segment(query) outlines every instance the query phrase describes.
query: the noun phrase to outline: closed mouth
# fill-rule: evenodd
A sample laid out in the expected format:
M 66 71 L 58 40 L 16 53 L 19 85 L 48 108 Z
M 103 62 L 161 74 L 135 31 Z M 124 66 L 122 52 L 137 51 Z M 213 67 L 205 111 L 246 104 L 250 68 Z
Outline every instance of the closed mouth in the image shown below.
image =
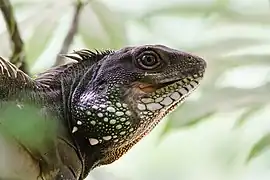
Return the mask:
M 163 82 L 159 83 L 151 83 L 137 82 L 136 85 L 140 90 L 146 93 L 152 93 L 160 89 L 166 88 L 169 87 L 177 89 L 178 87 L 182 87 L 186 86 L 190 84 L 191 86 L 193 85 L 189 83 L 192 81 L 195 81 L 195 83 L 200 83 L 198 82 L 203 76 L 204 72 L 201 72 L 191 75 L 179 78 L 172 80 L 174 79 L 164 80 Z
M 152 84 L 144 83 L 140 83 L 139 87 L 140 89 L 141 90 L 146 93 L 150 93 L 154 92 L 158 89 L 160 89 L 170 85 L 180 80 L 175 80 L 173 81 L 168 82 L 157 84 Z

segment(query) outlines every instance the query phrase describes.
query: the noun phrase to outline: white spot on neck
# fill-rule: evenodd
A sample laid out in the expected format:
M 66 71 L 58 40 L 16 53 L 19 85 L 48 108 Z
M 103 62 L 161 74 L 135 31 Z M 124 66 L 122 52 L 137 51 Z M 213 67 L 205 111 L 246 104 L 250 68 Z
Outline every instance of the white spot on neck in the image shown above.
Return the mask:
M 118 111 L 115 113 L 117 116 L 121 116 L 125 114 L 121 111 Z
M 114 108 L 110 106 L 110 107 L 107 108 L 107 111 L 111 112 L 115 112 L 116 111 L 115 108 Z
M 117 107 L 121 107 L 122 106 L 121 103 L 117 102 L 116 105 Z
M 129 116 L 131 116 L 131 111 L 127 110 L 125 114 Z
M 77 121 L 78 126 L 79 125 L 82 125 L 82 122 L 81 121 Z
M 107 141 L 111 139 L 113 137 L 111 136 L 104 136 L 103 139 Z
M 113 118 L 111 121 L 110 119 L 110 124 L 115 124 L 116 122 L 115 118 L 114 120 Z
M 124 118 L 120 118 L 120 122 L 121 120 L 122 122 L 127 120 L 125 119 L 127 118 L 122 117 Z
M 121 134 L 119 135 L 123 135 L 127 132 L 123 131 L 119 133 Z
M 78 128 L 75 126 L 74 125 L 72 132 L 72 133 L 76 133 L 74 132 L 78 131 Z
M 142 111 L 146 109 L 146 106 L 143 104 L 139 103 L 137 106 L 138 109 Z
M 107 106 L 103 104 L 100 105 L 101 108 L 105 108 Z
M 99 116 L 97 117 L 103 117 L 103 114 L 101 113 L 96 114 Z
M 93 138 L 89 138 L 89 141 L 91 145 L 96 145 L 100 142 L 98 140 Z
M 90 123 L 93 125 L 97 124 L 96 123 L 96 121 L 92 120 Z
M 122 128 L 122 124 L 121 126 L 120 124 L 116 126 L 116 129 L 121 129 Z

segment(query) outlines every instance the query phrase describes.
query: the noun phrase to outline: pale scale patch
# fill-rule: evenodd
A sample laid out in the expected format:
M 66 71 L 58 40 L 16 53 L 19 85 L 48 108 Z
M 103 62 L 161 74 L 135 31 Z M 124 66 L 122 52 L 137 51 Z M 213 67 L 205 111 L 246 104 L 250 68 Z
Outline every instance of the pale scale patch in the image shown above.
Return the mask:
M 91 145 L 97 145 L 99 142 L 97 139 L 93 138 L 89 138 L 89 141 Z
M 177 92 L 173 92 L 175 93 L 172 93 L 170 97 L 175 100 L 181 99 L 179 98 L 181 97 L 180 94 Z
M 189 90 L 193 89 L 191 85 L 190 84 L 185 87 Z
M 93 125 L 97 124 L 96 123 L 96 121 L 92 120 L 90 123 Z
M 115 108 L 110 106 L 110 107 L 107 108 L 107 111 L 111 112 L 115 112 L 116 111 Z
M 155 99 L 155 102 L 160 102 L 164 99 L 161 97 L 159 97 Z
M 117 111 L 115 114 L 117 115 L 115 116 L 123 116 L 124 114 L 125 113 L 121 111 Z
M 101 104 L 100 107 L 102 108 L 106 108 L 106 105 L 105 104 Z
M 121 126 L 120 124 L 116 126 L 116 129 L 121 129 L 122 128 L 122 124 Z
M 180 93 L 184 95 L 188 93 L 188 91 L 186 89 L 182 88 L 179 90 Z
M 171 105 L 169 104 L 173 103 L 173 100 L 169 97 L 165 97 L 167 98 L 163 98 L 165 99 L 161 102 L 160 103 L 166 106 Z
M 126 118 L 122 117 L 124 118 L 120 118 L 120 120 L 121 122 L 126 121 Z
M 125 113 L 126 115 L 131 116 L 131 111 L 127 110 Z
M 141 101 L 146 104 L 154 102 L 154 99 L 150 98 L 142 98 L 142 100 Z
M 195 81 L 192 81 L 189 83 L 195 87 L 198 85 Z
M 117 102 L 116 105 L 117 107 L 121 107 L 122 106 L 121 103 Z
M 146 106 L 143 104 L 139 103 L 137 106 L 138 109 L 142 111 L 145 110 L 146 110 Z
M 76 133 L 74 132 L 78 131 L 78 129 L 75 125 L 72 130 L 72 133 Z
M 115 124 L 116 122 L 115 118 L 114 120 L 113 118 L 111 121 L 110 119 L 110 124 Z
M 77 125 L 82 125 L 82 122 L 81 121 L 77 121 Z
M 103 139 L 107 141 L 111 139 L 113 137 L 111 136 L 104 136 Z
M 103 117 L 103 114 L 101 113 L 96 114 L 99 116 L 97 117 Z
M 147 104 L 147 109 L 151 111 L 155 111 L 160 109 L 163 107 L 158 103 L 149 103 L 151 104 Z

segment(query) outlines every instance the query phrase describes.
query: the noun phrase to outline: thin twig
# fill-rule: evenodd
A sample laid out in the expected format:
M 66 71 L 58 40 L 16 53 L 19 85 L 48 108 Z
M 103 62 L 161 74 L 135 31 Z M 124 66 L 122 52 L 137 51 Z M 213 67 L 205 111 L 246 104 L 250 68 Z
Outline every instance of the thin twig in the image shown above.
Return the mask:
M 59 55 L 68 53 L 70 45 L 72 44 L 75 34 L 77 33 L 79 21 L 79 16 L 83 6 L 84 6 L 84 4 L 81 0 L 77 0 L 75 8 L 75 10 L 72 22 L 71 23 L 69 30 L 63 42 L 62 47 L 60 51 L 57 56 L 54 66 L 60 65 L 64 63 L 64 60 L 62 56 Z
M 13 52 L 11 58 L 10 57 L 10 62 L 17 66 L 20 69 L 26 73 L 28 72 L 27 70 L 26 63 L 25 58 L 26 60 L 24 48 L 24 44 L 19 31 L 17 22 L 14 15 L 13 10 L 13 8 L 9 0 L 0 0 L 0 5 L 1 11 L 3 15 L 6 25 L 11 41 L 12 48 Z

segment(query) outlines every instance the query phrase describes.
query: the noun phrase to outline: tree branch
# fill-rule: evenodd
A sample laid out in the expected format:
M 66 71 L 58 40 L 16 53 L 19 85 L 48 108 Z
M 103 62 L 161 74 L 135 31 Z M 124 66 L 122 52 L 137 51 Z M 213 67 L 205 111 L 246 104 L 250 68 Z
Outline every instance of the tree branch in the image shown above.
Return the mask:
M 82 9 L 84 5 L 84 4 L 81 0 L 77 0 L 75 8 L 75 10 L 72 22 L 71 23 L 69 30 L 63 42 L 62 47 L 60 51 L 57 56 L 54 66 L 60 65 L 64 63 L 64 60 L 62 56 L 59 55 L 68 53 L 69 48 L 73 41 L 74 37 L 77 32 L 79 21 L 79 16 Z
M 1 11 L 3 15 L 6 25 L 11 41 L 11 44 L 13 52 L 11 58 L 10 57 L 10 62 L 17 66 L 20 69 L 26 73 L 28 72 L 27 70 L 25 58 L 24 44 L 19 31 L 17 22 L 14 15 L 13 10 L 13 8 L 9 0 L 0 0 L 0 5 Z

